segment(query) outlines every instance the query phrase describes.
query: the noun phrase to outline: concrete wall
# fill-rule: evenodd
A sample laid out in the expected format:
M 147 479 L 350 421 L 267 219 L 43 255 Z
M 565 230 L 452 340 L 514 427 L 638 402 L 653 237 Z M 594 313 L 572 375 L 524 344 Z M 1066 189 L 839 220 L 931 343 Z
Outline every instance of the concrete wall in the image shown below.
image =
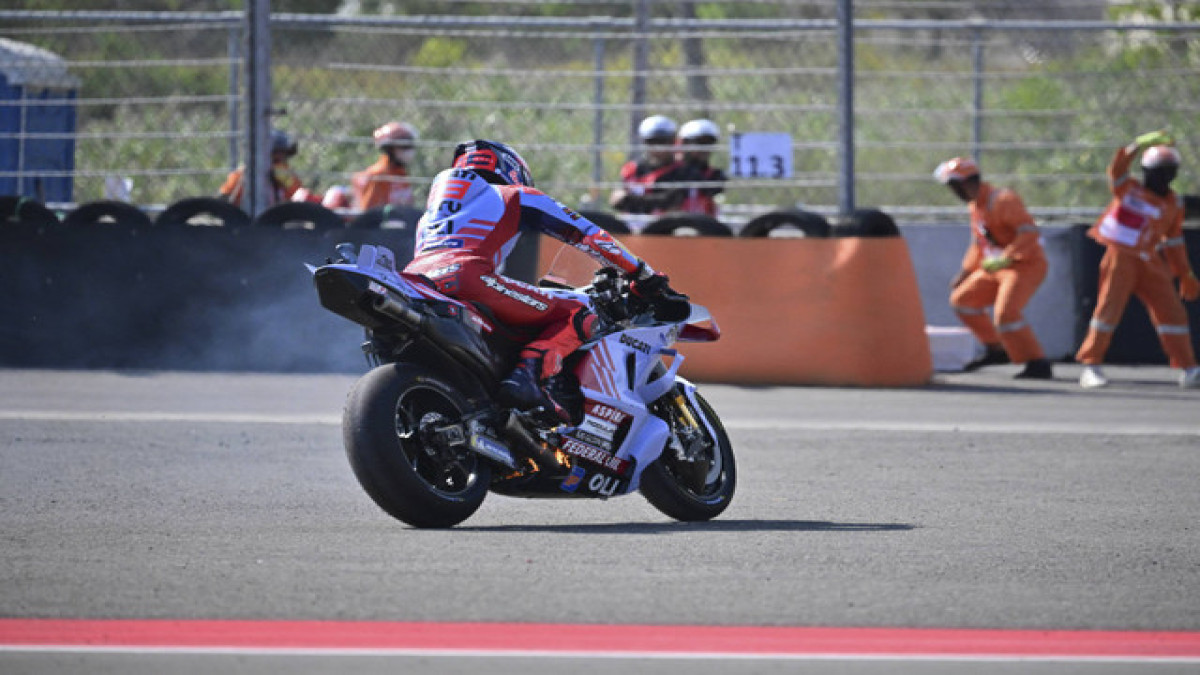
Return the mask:
M 1069 228 L 1043 228 L 1043 242 L 1049 262 L 1047 277 L 1026 309 L 1026 317 L 1031 323 L 1049 359 L 1057 360 L 1074 353 L 1076 346 L 1076 309 L 1078 305 L 1073 260 L 1074 235 Z M 948 301 L 951 280 L 960 268 L 963 255 L 973 239 L 965 220 L 962 225 L 901 225 L 901 232 L 909 245 L 917 277 L 927 324 L 938 326 L 961 326 Z

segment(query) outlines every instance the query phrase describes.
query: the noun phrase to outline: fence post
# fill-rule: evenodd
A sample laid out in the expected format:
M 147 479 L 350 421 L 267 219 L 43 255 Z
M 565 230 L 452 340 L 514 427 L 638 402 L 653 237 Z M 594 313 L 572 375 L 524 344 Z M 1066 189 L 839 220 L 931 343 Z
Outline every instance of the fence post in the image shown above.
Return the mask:
M 837 13 L 838 23 L 838 60 L 839 82 L 838 93 L 840 117 L 840 170 L 838 211 L 840 216 L 848 218 L 855 208 L 854 115 L 853 87 L 854 83 L 854 37 L 852 0 L 839 0 Z
M 238 149 L 240 133 L 240 91 L 241 87 L 240 70 L 242 66 L 241 37 L 239 33 L 239 26 L 235 25 L 229 28 L 227 46 L 227 54 L 230 62 L 229 69 L 229 97 L 228 111 L 230 123 L 229 152 L 229 159 L 228 170 L 235 170 L 239 162 L 239 153 Z
M 984 87 L 983 81 L 984 61 L 983 28 L 981 19 L 974 19 L 972 23 L 976 24 L 971 31 L 973 82 L 972 134 L 971 145 L 971 155 L 977 163 L 981 162 L 981 151 L 983 128 L 983 109 Z
M 606 45 L 604 37 L 597 37 L 594 41 L 594 67 L 596 71 L 594 85 L 594 99 L 595 108 L 594 112 L 593 153 L 593 184 L 596 185 L 604 180 L 603 151 L 604 129 L 603 131 L 604 117 L 605 76 Z
M 639 123 L 645 116 L 646 82 L 646 72 L 648 68 L 649 56 L 649 45 L 647 35 L 649 28 L 649 0 L 634 0 L 635 24 L 633 76 L 631 98 L 631 113 L 630 146 L 635 149 L 630 155 L 635 155 L 640 142 L 637 132 Z
M 243 180 L 246 189 L 242 204 L 253 218 L 267 208 L 270 185 L 268 173 L 270 166 L 270 49 L 269 0 L 247 0 L 245 14 L 247 45 L 246 54 L 247 110 L 245 174 Z

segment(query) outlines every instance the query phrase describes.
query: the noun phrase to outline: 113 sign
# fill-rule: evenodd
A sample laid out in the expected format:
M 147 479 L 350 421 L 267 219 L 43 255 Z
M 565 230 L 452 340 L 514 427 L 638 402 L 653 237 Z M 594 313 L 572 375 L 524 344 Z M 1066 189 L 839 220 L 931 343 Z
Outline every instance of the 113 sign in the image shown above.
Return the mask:
M 731 136 L 730 156 L 731 162 L 730 172 L 733 178 L 791 178 L 793 172 L 792 157 L 793 159 L 791 135 L 785 133 L 752 132 L 754 133 L 738 133 Z

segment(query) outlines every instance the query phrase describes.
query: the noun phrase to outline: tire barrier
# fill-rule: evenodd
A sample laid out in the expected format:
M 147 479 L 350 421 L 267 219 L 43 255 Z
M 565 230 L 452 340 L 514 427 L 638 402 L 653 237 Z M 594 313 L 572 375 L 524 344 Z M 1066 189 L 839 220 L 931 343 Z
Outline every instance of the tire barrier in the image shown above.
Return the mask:
M 605 211 L 579 211 L 582 216 L 611 234 L 616 235 L 626 235 L 631 233 L 631 229 L 623 220 L 616 216 Z
M 831 229 L 829 222 L 820 214 L 797 209 L 772 212 L 755 217 L 746 223 L 738 235 L 742 237 L 795 237 L 799 238 L 828 237 Z
M 101 200 L 81 205 L 64 217 L 62 223 L 67 228 L 92 228 L 105 225 L 115 225 L 130 230 L 149 230 L 153 225 L 153 220 L 136 206 L 130 203 L 112 200 Z
M 884 212 L 876 209 L 858 209 L 853 212 L 847 221 L 831 229 L 831 236 L 840 237 L 900 237 L 900 232 L 893 218 Z
M 384 206 L 370 209 L 363 212 L 352 219 L 347 226 L 351 229 L 402 229 L 415 230 L 416 226 L 422 215 L 421 211 L 413 207 L 397 206 Z
M 730 227 L 712 217 L 703 214 L 681 213 L 675 214 L 666 214 L 646 225 L 640 233 L 644 235 L 700 236 L 704 237 L 730 237 L 733 233 Z
M 289 230 L 313 230 L 317 231 L 346 228 L 346 223 L 337 213 L 321 205 L 311 202 L 283 202 L 267 208 L 252 221 L 252 226 Z
M 251 221 L 250 216 L 236 205 L 217 197 L 193 197 L 177 201 L 158 215 L 154 222 L 156 228 L 175 228 L 193 226 L 219 226 L 227 228 L 240 228 L 248 226 Z
M 56 227 L 61 224 L 57 215 L 38 201 L 29 198 L 18 196 L 2 196 L 0 200 L 0 227 L 22 226 L 36 229 Z

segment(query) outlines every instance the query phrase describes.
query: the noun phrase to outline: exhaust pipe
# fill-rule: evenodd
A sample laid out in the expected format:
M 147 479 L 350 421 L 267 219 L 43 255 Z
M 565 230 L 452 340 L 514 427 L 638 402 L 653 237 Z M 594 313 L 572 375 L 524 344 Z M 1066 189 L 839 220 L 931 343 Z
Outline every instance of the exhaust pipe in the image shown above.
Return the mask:
M 381 293 L 373 293 L 374 297 L 371 304 L 377 312 L 402 323 L 411 328 L 416 329 L 420 327 L 422 322 L 422 315 L 411 307 L 394 299 L 385 291 Z

